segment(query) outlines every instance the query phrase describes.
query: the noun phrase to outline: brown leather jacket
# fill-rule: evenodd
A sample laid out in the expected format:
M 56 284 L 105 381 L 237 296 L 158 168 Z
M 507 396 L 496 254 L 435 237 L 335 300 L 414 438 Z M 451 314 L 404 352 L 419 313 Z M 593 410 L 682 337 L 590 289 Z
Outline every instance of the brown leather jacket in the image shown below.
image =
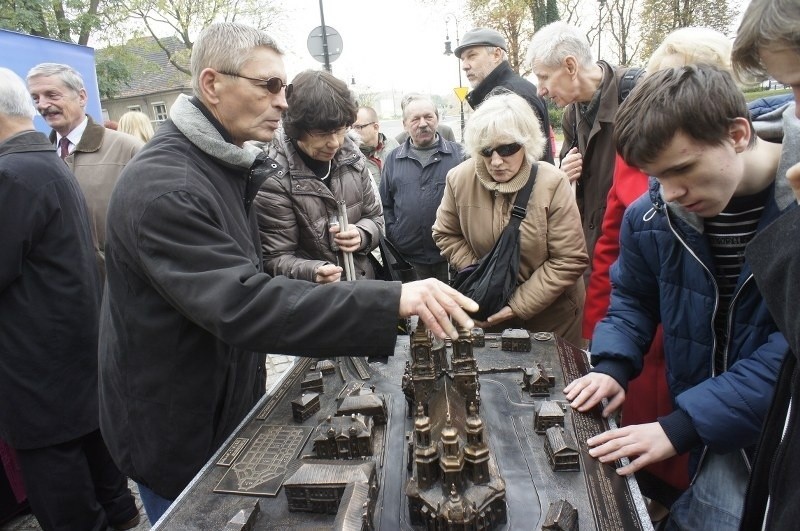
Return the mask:
M 577 145 L 579 151 L 583 156 L 583 171 L 577 182 L 576 197 L 581 218 L 589 256 L 593 256 L 594 246 L 600 235 L 608 194 L 612 181 L 615 162 L 616 149 L 612 138 L 614 129 L 613 124 L 619 104 L 619 83 L 621 78 L 628 71 L 627 67 L 613 66 L 602 60 L 596 63 L 603 69 L 599 107 L 593 125 L 579 119 L 576 128 L 576 115 L 577 103 L 570 104 L 565 111 L 562 122 L 564 138 L 560 155 L 562 160 L 571 148 Z
M 579 346 L 581 337 L 580 325 L 585 296 L 585 289 L 581 277 L 589 262 L 580 223 L 580 218 L 573 194 L 565 174 L 548 163 L 539 162 L 538 174 L 528 203 L 526 216 L 520 226 L 521 257 L 518 284 L 508 303 L 520 323 L 503 323 L 503 327 L 519 325 L 529 330 L 554 332 Z M 530 165 L 526 162 L 515 177 L 506 183 L 497 183 L 490 178 L 484 164 L 470 158 L 449 172 L 444 194 L 433 228 L 434 241 L 452 266 L 459 270 L 475 262 L 490 251 L 509 219 L 516 194 L 529 179 Z
M 357 279 L 374 279 L 375 274 L 368 258 L 369 253 L 378 246 L 380 236 L 384 229 L 381 201 L 377 195 L 364 157 L 351 139 L 347 138 L 333 160 L 330 176 L 330 188 L 317 178 L 300 157 L 291 141 L 280 131 L 272 143 L 261 146 L 265 153 L 284 167 L 262 185 L 255 200 L 262 243 L 265 271 L 273 275 L 284 275 L 292 278 L 314 281 L 315 271 L 319 266 L 328 263 L 342 265 L 341 253 L 332 251 L 328 223 L 329 217 L 337 212 L 337 200 L 344 199 L 347 205 L 348 222 L 357 226 L 362 234 L 362 248 L 353 255 Z

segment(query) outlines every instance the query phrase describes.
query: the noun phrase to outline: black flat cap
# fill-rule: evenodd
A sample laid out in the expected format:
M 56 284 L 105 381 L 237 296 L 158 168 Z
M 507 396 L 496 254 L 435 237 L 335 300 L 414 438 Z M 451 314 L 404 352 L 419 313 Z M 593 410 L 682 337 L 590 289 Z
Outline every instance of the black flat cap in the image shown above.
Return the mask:
M 498 32 L 492 29 L 486 28 L 475 28 L 465 33 L 459 45 L 454 52 L 455 56 L 460 59 L 461 53 L 465 49 L 476 46 L 491 46 L 498 47 L 507 52 L 507 45 L 503 36 Z

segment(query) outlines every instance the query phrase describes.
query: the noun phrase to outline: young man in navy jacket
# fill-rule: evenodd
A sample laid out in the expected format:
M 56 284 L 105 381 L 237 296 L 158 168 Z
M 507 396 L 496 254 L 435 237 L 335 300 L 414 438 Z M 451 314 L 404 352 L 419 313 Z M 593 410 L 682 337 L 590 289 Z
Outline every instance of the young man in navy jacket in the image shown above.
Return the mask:
M 649 190 L 626 210 L 620 236 L 621 254 L 611 270 L 612 292 L 608 315 L 596 328 L 592 347 L 593 372 L 567 385 L 565 392 L 573 407 L 583 412 L 608 398 L 603 414 L 607 416 L 624 404 L 627 381 L 637 376 L 658 323 L 663 324 L 668 383 L 676 409 L 656 422 L 614 429 L 588 440 L 590 455 L 607 464 L 624 457 L 632 460 L 617 471 L 628 475 L 648 464 L 689 451 L 692 486 L 673 504 L 667 529 L 738 529 L 753 448 L 769 405 L 780 364 L 788 350 L 786 340 L 778 330 L 755 283 L 743 251 L 750 239 L 795 202 L 784 175 L 790 161 L 781 159 L 781 146 L 756 139 L 743 95 L 729 74 L 709 65 L 702 65 L 663 70 L 647 77 L 619 109 L 615 125 L 615 142 L 625 162 L 654 177 Z

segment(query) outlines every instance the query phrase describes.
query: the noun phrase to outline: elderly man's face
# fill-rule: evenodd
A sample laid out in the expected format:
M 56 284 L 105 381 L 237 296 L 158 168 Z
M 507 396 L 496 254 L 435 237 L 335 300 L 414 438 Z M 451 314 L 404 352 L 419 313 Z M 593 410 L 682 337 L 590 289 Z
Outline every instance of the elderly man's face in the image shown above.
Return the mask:
M 231 135 L 234 144 L 241 146 L 245 141 L 254 140 L 266 142 L 272 140 L 275 131 L 279 126 L 282 113 L 287 107 L 285 88 L 274 94 L 269 91 L 264 84 L 247 78 L 266 80 L 273 77 L 279 78 L 285 82 L 286 76 L 283 60 L 277 52 L 268 48 L 260 47 L 251 52 L 250 57 L 236 74 L 245 77 L 219 75 L 219 86 L 217 90 L 218 101 L 214 106 L 214 115 Z
M 462 51 L 460 59 L 462 69 L 465 73 L 468 80 L 472 88 L 476 88 L 502 61 L 502 50 L 496 46 L 494 48 L 481 45 L 468 48 Z
M 537 79 L 539 96 L 546 98 L 553 102 L 557 107 L 564 107 L 576 101 L 579 93 L 578 90 L 577 75 L 570 72 L 565 64 L 554 67 L 543 64 L 537 61 L 533 65 L 533 72 Z
M 427 147 L 433 144 L 436 134 L 436 130 L 438 126 L 438 119 L 435 108 L 431 102 L 424 100 L 411 101 L 407 106 L 404 115 L 403 124 L 409 134 L 414 145 L 420 147 Z
M 66 136 L 83 121 L 85 114 L 84 110 L 87 99 L 86 91 L 82 89 L 76 92 L 63 83 L 59 76 L 37 76 L 30 79 L 28 83 L 28 88 L 37 109 L 49 125 L 62 136 Z

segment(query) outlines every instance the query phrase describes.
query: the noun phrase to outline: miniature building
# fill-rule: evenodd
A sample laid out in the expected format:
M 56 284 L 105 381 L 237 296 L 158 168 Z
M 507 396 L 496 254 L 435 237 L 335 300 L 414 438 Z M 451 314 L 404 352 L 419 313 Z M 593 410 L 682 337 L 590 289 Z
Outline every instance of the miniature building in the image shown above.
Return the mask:
M 479 385 L 477 375 L 477 363 L 474 356 L 470 330 L 460 329 L 458 338 L 453 341 L 451 367 L 453 375 L 453 380 L 457 390 L 463 398 L 466 404 L 472 404 L 479 409 L 480 400 L 478 395 L 479 389 Z
M 565 416 L 564 412 L 558 403 L 553 401 L 542 401 L 534 416 L 534 432 L 544 434 L 549 428 L 557 426 L 564 426 Z
M 527 330 L 521 329 L 505 329 L 501 335 L 501 350 L 509 352 L 530 352 L 532 347 L 530 334 Z
M 309 392 L 307 393 L 303 393 L 300 398 L 296 399 L 291 402 L 292 410 L 292 414 L 295 422 L 301 423 L 312 416 L 315 413 L 320 410 L 320 404 L 319 393 L 315 392 Z
M 348 417 L 329 417 L 317 427 L 317 434 L 313 441 L 313 447 L 316 457 L 324 459 L 354 459 L 372 455 L 373 449 L 373 419 L 360 414 L 353 414 Z
M 345 397 L 336 412 L 336 416 L 349 416 L 353 414 L 359 414 L 372 417 L 375 424 L 385 424 L 387 415 L 385 401 L 382 395 L 375 394 L 374 392 L 369 392 L 365 394 L 353 395 Z
M 507 521 L 505 498 L 505 483 L 489 450 L 483 421 L 479 415 L 479 383 L 470 330 L 459 330 L 459 338 L 453 342 L 453 352 L 450 362 L 450 370 L 431 376 L 425 363 L 429 338 L 418 329 L 411 338 L 412 357 L 411 378 L 415 391 L 416 415 L 414 423 L 413 463 L 410 478 L 406 485 L 410 523 L 429 529 L 487 530 L 497 528 Z M 425 389 L 424 393 L 419 392 L 420 387 Z
M 569 434 L 565 431 L 563 427 L 557 426 L 546 429 L 545 449 L 551 468 L 555 471 L 575 471 L 580 470 L 578 450 L 576 445 Z
M 542 529 L 544 531 L 579 531 L 578 511 L 567 501 L 562 499 L 555 502 L 550 503 Z
M 551 373 L 540 364 L 537 363 L 534 367 L 524 369 L 523 384 L 523 389 L 529 392 L 530 396 L 549 396 L 550 390 L 555 384 L 555 380 Z
M 474 327 L 471 331 L 473 347 L 481 348 L 485 347 L 485 333 L 483 329 L 479 327 Z
M 369 505 L 374 505 L 374 499 L 370 499 L 368 483 L 350 483 L 345 489 L 340 502 L 336 518 L 333 525 L 333 531 L 371 531 L 374 529 L 371 516 L 373 512 Z
M 315 369 L 317 371 L 319 371 L 324 375 L 336 373 L 335 372 L 336 367 L 333 361 L 328 359 L 323 359 L 325 360 L 320 360 L 316 362 Z
M 314 371 L 307 374 L 301 383 L 301 390 L 306 391 L 315 391 L 320 393 L 324 392 L 322 372 L 318 371 Z
M 432 350 L 432 339 L 431 335 L 422 323 L 419 323 L 411 337 L 411 354 L 412 360 L 411 371 L 411 375 L 414 405 L 422 404 L 427 414 L 427 405 L 437 385 L 437 373 L 434 366 Z
M 354 483 L 366 485 L 368 490 L 368 500 L 369 520 L 372 521 L 372 510 L 377 489 L 377 479 L 374 461 L 340 461 L 330 463 L 318 460 L 304 460 L 297 470 L 283 484 L 285 494 L 287 498 L 289 511 L 295 512 L 299 511 L 336 514 L 347 486 Z
M 431 358 L 433 362 L 435 374 L 439 374 L 442 370 L 448 370 L 447 346 L 444 340 L 437 337 L 433 336 L 431 340 Z

